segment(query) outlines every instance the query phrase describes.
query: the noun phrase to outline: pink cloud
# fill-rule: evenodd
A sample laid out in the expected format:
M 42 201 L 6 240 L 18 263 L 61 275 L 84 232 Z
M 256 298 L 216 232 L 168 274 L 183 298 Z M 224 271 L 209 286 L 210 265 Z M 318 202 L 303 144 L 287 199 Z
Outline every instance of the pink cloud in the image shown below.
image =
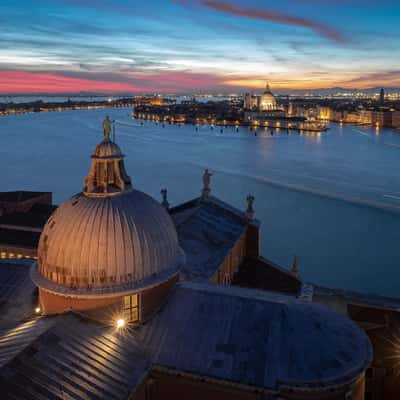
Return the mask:
M 0 93 L 50 93 L 54 92 L 71 93 L 76 93 L 81 91 L 102 92 L 135 92 L 148 90 L 148 88 L 143 88 L 129 83 L 117 82 L 98 81 L 87 79 L 65 77 L 50 73 L 38 73 L 19 71 L 0 71 Z
M 118 82 L 112 79 L 116 79 L 115 74 L 110 74 L 110 79 L 106 81 L 107 73 L 102 73 L 103 79 L 96 79 L 96 73 L 91 76 L 88 72 L 80 77 L 78 72 L 73 76 L 63 75 L 62 70 L 56 73 L 44 72 L 10 71 L 0 71 L 0 93 L 6 94 L 19 93 L 75 93 L 82 92 L 121 93 L 138 92 L 142 93 L 157 92 L 170 92 L 168 93 L 196 90 L 203 90 L 224 89 L 224 79 L 211 74 L 204 73 L 178 72 L 177 71 L 148 74 L 122 74 L 118 75 Z

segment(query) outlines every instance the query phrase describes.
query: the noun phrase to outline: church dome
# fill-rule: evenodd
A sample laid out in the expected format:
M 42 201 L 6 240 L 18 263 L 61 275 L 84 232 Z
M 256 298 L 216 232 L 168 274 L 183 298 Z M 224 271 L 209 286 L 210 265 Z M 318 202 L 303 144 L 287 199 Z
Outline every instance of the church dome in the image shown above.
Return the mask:
M 59 206 L 47 222 L 41 234 L 38 249 L 38 265 L 32 274 L 32 278 L 39 287 L 51 292 L 74 296 L 109 295 L 155 286 L 176 276 L 184 256 L 179 246 L 175 226 L 168 212 L 154 199 L 142 192 L 132 189 L 130 177 L 126 174 L 121 149 L 107 137 L 95 148 L 89 175 L 85 178 L 83 192 L 72 197 Z
M 94 159 L 94 157 L 98 158 L 107 157 L 121 157 L 123 156 L 121 151 L 118 145 L 110 140 L 105 138 L 102 142 L 97 145 L 92 156 Z
M 164 208 L 156 201 L 146 194 L 136 190 L 129 190 L 117 196 L 99 197 L 88 197 L 82 194 L 75 195 L 58 207 L 45 226 L 40 238 L 38 250 L 39 261 L 38 271 L 42 277 L 59 286 L 79 291 L 97 293 L 123 291 L 138 287 L 154 284 L 169 277 L 177 272 L 181 256 L 176 230 L 172 220 Z
M 259 102 L 259 106 L 260 110 L 264 111 L 267 110 L 275 110 L 277 107 L 277 103 L 275 98 L 270 89 L 269 84 L 267 84 L 266 89 L 262 95 L 260 97 Z

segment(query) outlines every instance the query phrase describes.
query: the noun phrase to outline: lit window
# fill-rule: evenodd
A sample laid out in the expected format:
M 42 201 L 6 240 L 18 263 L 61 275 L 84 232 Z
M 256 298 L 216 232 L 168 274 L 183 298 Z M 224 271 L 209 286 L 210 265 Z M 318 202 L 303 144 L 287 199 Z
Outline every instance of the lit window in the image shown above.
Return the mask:
M 125 320 L 129 322 L 132 322 L 139 321 L 139 296 L 138 294 L 134 294 L 132 295 L 124 296 L 123 303 L 123 315 Z
M 229 273 L 225 273 L 225 274 L 223 278 L 223 285 L 230 285 L 231 283 L 231 275 Z

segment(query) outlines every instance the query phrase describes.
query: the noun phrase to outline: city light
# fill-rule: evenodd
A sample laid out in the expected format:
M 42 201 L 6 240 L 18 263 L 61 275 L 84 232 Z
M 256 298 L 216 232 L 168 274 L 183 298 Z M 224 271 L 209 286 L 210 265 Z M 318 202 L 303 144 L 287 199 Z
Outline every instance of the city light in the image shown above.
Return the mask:
M 39 306 L 35 308 L 35 313 L 38 314 L 42 311 L 41 310 Z

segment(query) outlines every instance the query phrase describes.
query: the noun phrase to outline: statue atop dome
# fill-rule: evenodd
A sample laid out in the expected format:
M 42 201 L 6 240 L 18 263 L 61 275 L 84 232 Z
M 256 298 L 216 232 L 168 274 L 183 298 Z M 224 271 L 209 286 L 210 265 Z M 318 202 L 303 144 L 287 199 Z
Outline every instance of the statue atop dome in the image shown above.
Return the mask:
M 119 194 L 132 188 L 131 179 L 126 172 L 124 162 L 124 157 L 119 146 L 110 139 L 111 128 L 113 121 L 107 116 L 103 122 L 104 138 L 96 147 L 91 157 L 92 162 L 89 174 L 84 181 L 84 187 L 83 191 L 86 196 L 93 197 L 104 197 Z
M 103 122 L 103 128 L 104 136 L 105 140 L 110 140 L 112 125 L 115 121 L 110 119 L 108 115 L 107 115 Z
M 209 196 L 211 192 L 210 184 L 211 182 L 211 177 L 213 174 L 207 169 L 206 168 L 203 174 L 203 184 L 202 195 L 203 199 L 207 199 Z

